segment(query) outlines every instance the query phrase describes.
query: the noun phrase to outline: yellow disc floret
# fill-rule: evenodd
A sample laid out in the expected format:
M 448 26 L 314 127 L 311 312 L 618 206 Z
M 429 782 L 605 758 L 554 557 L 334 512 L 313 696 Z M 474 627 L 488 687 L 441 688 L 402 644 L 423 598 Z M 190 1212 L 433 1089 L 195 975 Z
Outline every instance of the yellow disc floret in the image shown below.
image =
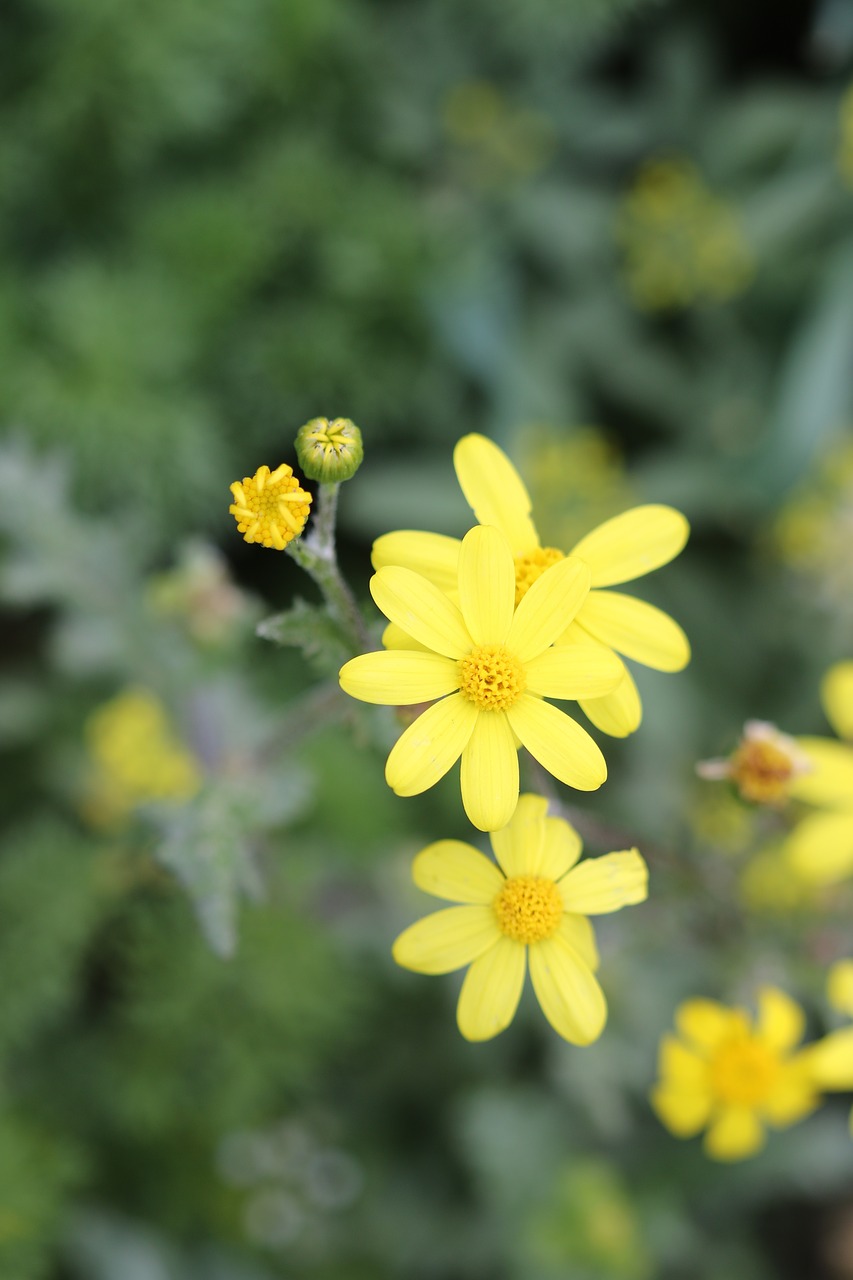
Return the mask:
M 552 547 L 541 548 L 537 547 L 529 552 L 515 558 L 515 566 L 516 588 L 515 601 L 516 607 L 529 589 L 545 570 L 565 558 L 562 552 Z
M 526 689 L 526 676 L 520 659 L 502 645 L 481 645 L 474 648 L 469 655 L 459 660 L 460 693 L 483 711 L 504 711 L 515 703 Z
M 281 549 L 301 534 L 309 514 L 312 496 L 303 490 L 289 465 L 281 464 L 273 473 L 267 465 L 260 467 L 253 477 L 244 477 L 242 482 L 234 482 L 230 487 L 235 501 L 229 508 L 246 542 Z
M 710 1063 L 710 1080 L 713 1093 L 720 1102 L 733 1106 L 753 1107 L 765 1101 L 776 1083 L 780 1069 L 780 1058 L 756 1038 L 749 1036 L 738 1036 L 724 1041 L 716 1051 Z
M 501 931 L 508 937 L 520 943 L 528 945 L 550 938 L 557 931 L 564 912 L 564 905 L 557 886 L 552 880 L 534 876 L 520 876 L 509 879 L 493 901 L 493 908 Z

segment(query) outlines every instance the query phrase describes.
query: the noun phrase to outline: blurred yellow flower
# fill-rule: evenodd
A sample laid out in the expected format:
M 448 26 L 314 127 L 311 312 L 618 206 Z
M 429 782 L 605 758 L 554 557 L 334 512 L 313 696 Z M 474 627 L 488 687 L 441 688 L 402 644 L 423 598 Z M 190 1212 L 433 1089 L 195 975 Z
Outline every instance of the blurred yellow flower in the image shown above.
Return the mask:
M 196 759 L 175 735 L 165 707 L 154 693 L 142 688 L 129 688 L 95 710 L 85 725 L 86 742 L 93 768 L 88 784 L 84 807 L 87 817 L 97 825 L 111 825 L 123 820 L 139 805 L 155 802 L 184 802 L 196 794 L 202 785 L 201 769 Z
M 795 489 L 779 512 L 770 532 L 770 544 L 782 561 L 796 571 L 808 576 L 816 585 L 820 599 L 839 612 L 849 612 L 853 591 L 853 565 L 848 550 L 853 534 L 853 445 L 842 441 L 820 455 L 811 475 Z
M 786 1127 L 807 1116 L 820 1104 L 820 1092 L 802 1052 L 794 1053 L 802 1038 L 805 1024 L 803 1009 L 780 990 L 768 986 L 759 991 L 757 1024 L 744 1009 L 728 1007 L 708 999 L 690 999 L 677 1008 L 675 1020 L 678 1036 L 666 1035 L 661 1041 L 659 1055 L 659 1082 L 651 1093 L 652 1106 L 665 1126 L 677 1137 L 688 1138 L 705 1129 L 704 1149 L 711 1158 L 726 1161 L 743 1159 L 757 1152 L 765 1142 L 765 1126 Z
M 437 700 L 406 729 L 387 758 L 386 779 L 397 795 L 417 795 L 435 784 L 461 756 L 461 788 L 464 807 L 471 822 L 482 830 L 497 830 L 512 818 L 519 794 L 518 744 L 524 745 L 546 770 L 568 785 L 583 790 L 596 790 L 606 778 L 606 766 L 598 746 L 572 718 L 543 699 L 598 696 L 614 688 L 622 676 L 617 658 L 603 647 L 553 644 L 586 600 L 590 570 L 577 558 L 562 558 L 548 569 L 516 606 L 514 559 L 504 538 L 497 528 L 477 526 L 466 535 L 454 563 L 457 606 L 437 586 L 409 568 L 392 565 L 378 569 L 369 586 L 377 606 L 417 645 L 361 655 L 342 666 L 339 683 L 349 695 L 368 702 L 408 706 Z
M 793 870 L 805 880 L 818 884 L 832 884 L 853 874 L 853 746 L 823 737 L 801 737 L 797 742 L 810 764 L 810 771 L 793 780 L 789 789 L 791 797 L 812 806 L 813 810 L 799 820 L 785 841 L 784 852 Z M 827 718 L 840 736 L 853 736 L 853 662 L 840 662 L 828 670 L 822 682 L 821 699 Z
M 581 838 L 565 820 L 547 816 L 547 801 L 538 795 L 522 794 L 510 824 L 490 836 L 497 865 L 471 845 L 448 839 L 427 846 L 413 861 L 413 878 L 418 887 L 434 896 L 460 904 L 431 914 L 404 931 L 393 945 L 396 963 L 420 973 L 442 974 L 470 965 L 459 996 L 457 1018 L 461 1034 L 470 1041 L 488 1040 L 509 1026 L 519 1003 L 528 962 L 534 991 L 547 1020 L 562 1037 L 575 1044 L 589 1044 L 600 1036 L 606 1021 L 606 1001 L 594 973 L 598 966 L 598 953 L 588 915 L 608 913 L 646 899 L 648 868 L 636 849 L 617 852 L 579 863 Z
M 651 160 L 640 169 L 633 186 L 624 199 L 617 219 L 616 236 L 624 255 L 624 270 L 627 287 L 636 304 L 646 310 L 680 309 L 701 300 L 724 301 L 744 291 L 754 275 L 754 258 L 733 208 L 710 192 L 695 166 L 686 159 Z
M 459 83 L 451 88 L 444 100 L 442 114 L 445 131 L 451 142 L 464 151 L 465 165 L 461 175 L 465 181 L 474 180 L 479 186 L 494 187 L 529 178 L 544 167 L 553 155 L 555 143 L 553 124 L 540 110 L 514 105 L 489 81 L 473 80 Z
M 795 870 L 785 856 L 781 841 L 761 849 L 753 855 L 741 872 L 738 887 L 738 896 L 744 907 L 753 912 L 781 915 L 802 910 L 815 910 L 820 908 L 821 889 L 814 882 L 806 879 Z
M 496 444 L 479 434 L 463 436 L 454 450 L 454 464 L 460 485 L 480 524 L 494 526 L 503 532 L 513 555 L 516 599 L 519 604 L 540 576 L 569 557 L 582 560 L 589 570 L 592 589 L 576 613 L 564 615 L 558 643 L 601 652 L 608 648 L 640 663 L 664 671 L 680 671 L 690 659 L 690 646 L 682 630 L 667 614 L 640 599 L 601 588 L 630 581 L 668 563 L 683 549 L 690 529 L 685 517 L 671 507 L 660 505 L 639 506 L 609 520 L 582 538 L 569 552 L 542 546 L 530 514 L 531 502 L 525 486 L 510 460 Z M 458 539 L 425 532 L 399 531 L 382 536 L 374 543 L 372 559 L 376 569 L 401 564 L 422 574 L 443 590 L 454 593 L 461 545 Z M 620 680 L 612 692 L 604 696 L 584 694 L 577 697 L 586 715 L 599 729 L 613 736 L 626 736 L 638 727 L 641 717 L 640 697 L 627 667 L 620 662 Z M 404 624 L 385 630 L 384 643 L 394 649 L 412 645 Z
M 734 784 L 742 798 L 753 803 L 777 806 L 787 801 L 791 783 L 798 777 L 811 771 L 811 764 L 795 739 L 783 733 L 771 723 L 753 720 L 746 722 L 740 743 L 728 758 L 698 762 L 696 768 L 699 776 L 707 780 L 728 780 Z
M 260 466 L 253 477 L 244 477 L 242 482 L 234 482 L 230 486 L 234 501 L 229 508 L 245 541 L 281 550 L 290 542 L 301 534 L 309 514 L 312 495 L 302 489 L 290 466 L 282 463 L 273 473 L 267 465 Z
M 830 1033 L 810 1049 L 808 1063 L 816 1084 L 822 1089 L 853 1090 L 853 1025 Z M 853 1019 L 853 959 L 843 959 L 832 966 L 827 977 L 827 996 L 830 1003 L 840 1012 Z M 853 1108 L 849 1120 L 850 1132 L 853 1137 Z
M 840 130 L 840 141 L 838 155 L 838 166 L 842 176 L 849 186 L 853 187 L 853 86 L 850 86 L 842 98 L 839 112 Z

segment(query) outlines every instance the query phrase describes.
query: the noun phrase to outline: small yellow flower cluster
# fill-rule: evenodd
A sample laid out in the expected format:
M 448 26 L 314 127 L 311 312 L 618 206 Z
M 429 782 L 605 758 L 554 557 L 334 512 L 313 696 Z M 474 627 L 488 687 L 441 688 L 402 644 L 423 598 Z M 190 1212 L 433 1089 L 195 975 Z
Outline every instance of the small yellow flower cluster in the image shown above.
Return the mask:
M 731 1009 L 708 999 L 693 999 L 682 1004 L 675 1013 L 678 1036 L 665 1035 L 660 1044 L 659 1066 L 660 1080 L 650 1098 L 661 1121 L 678 1137 L 690 1137 L 705 1129 L 705 1153 L 717 1160 L 731 1161 L 746 1158 L 759 1150 L 765 1142 L 765 1126 L 788 1127 L 808 1115 L 820 1105 L 823 1091 L 853 1089 L 853 1029 L 833 1033 L 804 1048 L 799 1048 L 805 1028 L 804 1011 L 781 990 L 767 986 L 759 992 L 757 1022 L 742 1008 Z
M 642 167 L 623 202 L 616 224 L 616 238 L 623 252 L 625 281 L 636 306 L 649 311 L 683 308 L 700 301 L 722 302 L 744 291 L 754 275 L 754 259 L 734 209 L 709 191 L 696 167 L 685 159 L 652 160 Z
M 840 133 L 840 140 L 838 154 L 838 168 L 847 185 L 853 187 L 853 84 L 847 90 L 842 98 L 839 111 Z
M 244 477 L 242 482 L 234 482 L 230 487 L 235 501 L 228 509 L 236 519 L 238 529 L 248 543 L 256 542 L 266 547 L 281 550 L 290 542 L 301 534 L 309 514 L 312 496 L 302 489 L 290 466 L 282 464 L 272 473 L 267 465 L 260 466 L 253 477 Z
M 95 710 L 86 724 L 85 734 L 92 767 L 84 808 L 87 816 L 94 825 L 107 826 L 119 824 L 139 805 L 156 802 L 179 803 L 192 799 L 202 785 L 200 763 L 175 735 L 165 707 L 153 693 L 143 688 L 129 688 Z

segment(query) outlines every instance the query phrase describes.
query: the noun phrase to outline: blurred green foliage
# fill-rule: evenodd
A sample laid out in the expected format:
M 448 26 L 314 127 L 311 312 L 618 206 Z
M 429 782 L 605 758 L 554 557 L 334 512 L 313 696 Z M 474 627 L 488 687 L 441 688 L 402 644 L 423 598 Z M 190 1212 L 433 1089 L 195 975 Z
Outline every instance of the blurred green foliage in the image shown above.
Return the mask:
M 4 607 L 0 790 L 6 809 L 0 879 L 0 1275 L 11 1280 L 555 1280 L 850 1280 L 851 1154 L 842 1101 L 740 1168 L 717 1167 L 661 1129 L 646 1104 L 658 1040 L 685 994 L 749 1001 L 758 982 L 777 981 L 808 1005 L 815 1030 L 829 1024 L 821 983 L 828 960 L 850 949 L 851 886 L 805 903 L 764 869 L 744 888 L 754 849 L 778 836 L 778 821 L 694 779 L 694 761 L 732 748 L 745 718 L 767 716 L 789 732 L 825 732 L 816 691 L 827 663 L 851 655 L 848 546 L 853 493 L 839 462 L 853 422 L 853 206 L 840 103 L 853 73 L 853 35 L 841 4 L 736 7 L 683 0 L 155 0 L 9 0 L 0 16 L 0 383 L 0 598 Z M 687 554 L 648 584 L 648 595 L 685 625 L 696 656 L 684 676 L 637 675 L 648 714 L 634 739 L 609 745 L 610 781 L 575 812 L 592 852 L 603 852 L 613 828 L 639 843 L 652 867 L 651 896 L 638 921 L 600 929 L 611 1022 L 598 1045 L 576 1051 L 555 1040 L 526 1000 L 511 1031 L 487 1046 L 465 1045 L 453 1025 L 454 984 L 393 970 L 389 942 L 423 907 L 408 878 L 411 855 L 434 837 L 470 837 L 452 779 L 414 801 L 394 798 L 382 781 L 381 746 L 392 738 L 392 712 L 354 710 L 335 689 L 341 641 L 290 560 L 241 543 L 227 514 L 229 481 L 291 457 L 296 427 L 318 414 L 350 416 L 365 432 L 366 463 L 341 495 L 341 555 L 365 606 L 369 540 L 395 526 L 463 533 L 469 515 L 453 478 L 449 449 L 466 430 L 483 430 L 512 451 L 557 546 L 635 501 L 672 501 L 695 528 Z M 686 163 L 748 247 L 753 275 L 724 302 L 700 291 L 652 311 L 638 304 L 619 228 L 644 165 Z M 191 797 L 108 804 L 90 750 L 92 715 L 130 689 L 147 690 L 202 782 Z

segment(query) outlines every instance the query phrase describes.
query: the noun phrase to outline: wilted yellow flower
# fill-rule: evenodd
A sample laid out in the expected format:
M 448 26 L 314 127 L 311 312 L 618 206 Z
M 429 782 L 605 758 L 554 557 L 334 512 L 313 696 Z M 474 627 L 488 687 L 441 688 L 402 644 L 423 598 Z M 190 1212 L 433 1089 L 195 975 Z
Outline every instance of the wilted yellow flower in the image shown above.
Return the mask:
M 795 826 L 784 844 L 785 855 L 793 869 L 805 880 L 818 884 L 831 884 L 853 874 L 853 746 L 823 737 L 801 737 L 797 742 L 811 765 L 809 772 L 793 780 L 789 789 L 791 796 L 813 807 Z M 853 732 L 853 662 L 841 662 L 827 671 L 821 686 L 821 698 L 827 718 L 841 737 Z
M 805 1023 L 803 1010 L 781 990 L 768 986 L 759 991 L 757 1024 L 743 1008 L 731 1008 L 707 999 L 690 999 L 677 1008 L 675 1020 L 678 1036 L 666 1035 L 661 1041 L 659 1055 L 660 1080 L 651 1093 L 651 1102 L 659 1118 L 676 1137 L 688 1138 L 705 1129 L 704 1149 L 715 1160 L 738 1160 L 756 1153 L 765 1143 L 765 1126 L 788 1127 L 812 1112 L 820 1103 L 820 1092 L 803 1052 L 794 1052 L 802 1039 Z
M 468 818 L 481 830 L 496 830 L 507 823 L 515 810 L 519 789 L 518 746 L 520 742 L 554 777 L 580 790 L 596 790 L 606 778 L 606 764 L 596 743 L 573 719 L 543 699 L 597 696 L 615 687 L 621 676 L 619 661 L 604 646 L 554 645 L 556 639 L 579 610 L 589 591 L 589 569 L 579 559 L 562 557 L 547 570 L 516 605 L 516 578 L 511 551 L 499 529 L 480 525 L 468 532 L 455 559 L 457 606 L 428 579 L 408 568 L 391 565 L 379 569 L 369 585 L 376 604 L 417 646 L 360 655 L 342 666 L 339 683 L 349 695 L 371 703 L 413 705 L 437 700 L 406 729 L 387 758 L 386 779 L 397 795 L 417 795 L 435 784 L 461 756 L 461 795 Z
M 393 945 L 396 963 L 420 973 L 443 974 L 469 965 L 456 1008 L 459 1028 L 466 1040 L 479 1041 L 491 1038 L 509 1026 L 519 1003 L 528 961 L 535 994 L 550 1024 L 564 1039 L 576 1044 L 589 1044 L 600 1036 L 606 1020 L 606 1001 L 594 973 L 598 966 L 597 948 L 588 916 L 611 912 L 646 899 L 648 871 L 637 849 L 612 853 L 577 865 L 581 850 L 580 837 L 565 820 L 547 816 L 547 801 L 538 795 L 524 794 L 509 825 L 489 837 L 497 865 L 473 847 L 460 841 L 444 840 L 425 847 L 414 860 L 413 877 L 419 888 L 437 897 L 460 904 L 429 915 L 403 932 Z
M 710 192 L 694 165 L 685 159 L 653 160 L 642 167 L 623 202 L 617 222 L 616 235 L 624 254 L 624 267 L 627 286 L 636 304 L 646 310 L 660 310 L 684 307 L 701 300 L 723 301 L 745 290 L 754 273 L 753 256 L 733 208 Z
M 600 650 L 604 647 L 664 672 L 681 670 L 690 659 L 690 647 L 684 632 L 667 614 L 647 603 L 627 595 L 602 589 L 643 575 L 669 562 L 682 550 L 690 529 L 684 516 L 666 505 L 639 506 L 602 524 L 579 541 L 569 552 L 542 546 L 531 516 L 530 497 L 514 466 L 498 446 L 479 434 L 463 436 L 454 450 L 454 464 L 460 485 L 480 524 L 500 528 L 510 546 L 514 562 L 515 593 L 518 604 L 542 575 L 568 557 L 588 565 L 592 589 L 575 614 L 564 614 L 558 643 Z M 374 544 L 372 557 L 375 568 L 401 564 L 419 572 L 449 594 L 455 593 L 461 543 L 456 539 L 426 532 L 400 531 L 381 536 Z M 585 714 L 599 729 L 614 736 L 624 736 L 638 728 L 642 708 L 636 686 L 626 666 L 620 662 L 620 681 L 607 696 L 577 695 Z M 393 649 L 412 644 L 404 624 L 385 630 L 384 643 Z
M 757 804 L 779 805 L 787 801 L 791 783 L 798 777 L 811 771 L 811 765 L 808 758 L 795 739 L 783 733 L 770 723 L 761 721 L 747 721 L 741 740 L 734 752 L 725 759 L 702 761 L 695 767 L 700 777 L 709 780 L 730 780 L 744 799 Z
M 85 731 L 88 749 L 93 766 L 85 804 L 87 814 L 97 825 L 107 825 L 122 820 L 138 805 L 155 802 L 185 802 L 198 792 L 202 782 L 200 766 L 195 758 L 176 736 L 164 706 L 154 693 L 142 688 L 129 688 L 96 709 L 88 719 Z
M 281 550 L 290 542 L 301 534 L 309 514 L 312 496 L 301 488 L 289 465 L 281 464 L 273 473 L 267 465 L 260 466 L 253 477 L 244 477 L 242 482 L 234 482 L 230 487 L 235 501 L 229 508 L 245 541 Z

